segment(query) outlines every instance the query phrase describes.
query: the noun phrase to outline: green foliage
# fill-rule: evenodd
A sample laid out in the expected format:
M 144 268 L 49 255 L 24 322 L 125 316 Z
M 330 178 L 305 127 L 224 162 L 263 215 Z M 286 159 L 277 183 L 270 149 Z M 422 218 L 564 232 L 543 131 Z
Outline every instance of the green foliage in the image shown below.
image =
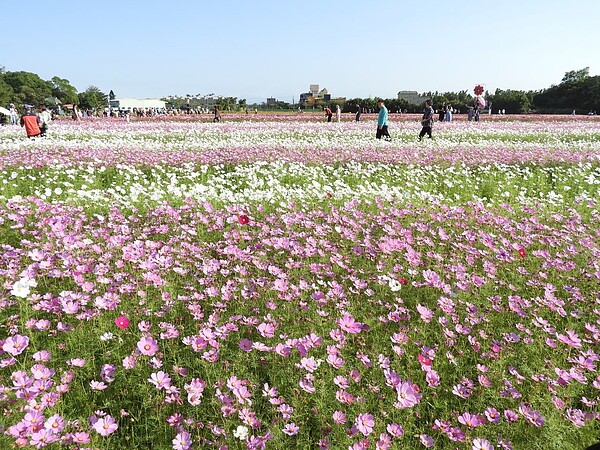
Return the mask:
M 52 86 L 52 95 L 60 100 L 62 104 L 74 104 L 78 103 L 77 89 L 70 84 L 69 80 L 55 76 L 49 81 Z
M 1 71 L 0 73 L 0 105 L 7 105 L 13 100 L 14 96 L 14 92 L 11 86 L 7 84 L 4 80 Z
M 233 111 L 237 110 L 236 104 L 237 102 L 237 97 L 222 97 L 217 100 L 216 104 L 218 108 L 222 111 Z
M 495 95 L 489 96 L 489 99 L 492 103 L 495 110 L 501 109 L 506 111 L 506 113 L 515 114 L 527 113 L 530 109 L 531 104 L 530 99 L 526 92 L 515 90 L 506 90 L 496 89 Z
M 12 100 L 16 103 L 22 104 L 25 103 L 36 105 L 43 103 L 44 99 L 52 95 L 52 87 L 50 83 L 42 79 L 36 74 L 29 72 L 19 71 L 21 72 L 7 72 L 2 75 L 3 81 L 12 88 L 13 92 Z
M 82 108 L 87 108 L 96 109 L 101 108 L 107 105 L 108 100 L 108 96 L 101 91 L 98 87 L 94 86 L 89 86 L 84 92 L 79 94 L 78 97 L 79 103 Z
M 574 109 L 580 113 L 585 113 L 591 110 L 597 110 L 600 106 L 600 76 L 589 76 L 589 68 L 585 68 L 580 70 L 567 72 L 559 85 L 554 85 L 549 88 L 537 93 L 533 97 L 533 102 L 538 109 L 543 112 L 561 112 L 565 113 L 570 112 Z

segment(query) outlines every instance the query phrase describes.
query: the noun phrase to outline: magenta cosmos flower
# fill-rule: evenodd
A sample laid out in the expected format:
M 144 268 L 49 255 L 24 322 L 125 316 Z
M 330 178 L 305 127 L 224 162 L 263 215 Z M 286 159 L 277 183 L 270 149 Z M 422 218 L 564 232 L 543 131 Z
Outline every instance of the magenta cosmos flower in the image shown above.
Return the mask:
M 12 336 L 7 338 L 4 343 L 2 347 L 3 350 L 13 356 L 16 356 L 20 354 L 28 347 L 29 343 L 29 337 L 22 335 Z
M 397 401 L 396 406 L 400 409 L 408 408 L 413 406 L 419 403 L 422 396 L 415 390 L 415 386 L 409 382 L 403 382 L 397 386 Z
M 238 222 L 243 225 L 244 225 L 248 224 L 250 220 L 248 216 L 244 214 L 240 214 L 238 218 Z
M 151 337 L 147 336 L 148 337 L 144 337 L 138 341 L 137 346 L 138 350 L 144 355 L 150 356 L 154 356 L 158 349 L 157 341 Z
M 118 429 L 118 425 L 114 419 L 109 415 L 107 415 L 96 420 L 91 426 L 102 436 L 106 436 L 111 434 Z
M 362 324 L 356 321 L 353 316 L 346 312 L 343 317 L 337 321 L 338 326 L 343 330 L 351 334 L 356 334 L 361 332 L 362 328 Z
M 187 450 L 191 449 L 192 442 L 191 435 L 183 430 L 182 432 L 178 433 L 172 441 L 174 450 Z
M 374 425 L 375 425 L 373 416 L 370 414 L 359 414 L 355 421 L 355 425 L 357 428 L 364 436 L 368 436 L 373 430 Z
M 120 316 L 115 319 L 115 324 L 118 328 L 123 329 L 127 329 L 130 323 L 129 319 L 128 318 L 123 316 Z

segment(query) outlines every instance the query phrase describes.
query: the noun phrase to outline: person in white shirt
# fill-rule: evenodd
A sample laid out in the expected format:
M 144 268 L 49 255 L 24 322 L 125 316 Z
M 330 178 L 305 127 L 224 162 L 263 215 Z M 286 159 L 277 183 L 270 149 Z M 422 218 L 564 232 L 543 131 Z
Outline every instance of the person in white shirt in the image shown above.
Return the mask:
M 52 119 L 51 113 L 48 111 L 44 105 L 40 105 L 38 114 L 41 133 L 40 136 L 45 136 L 49 126 L 49 124 Z
M 10 112 L 10 124 L 13 125 L 17 125 L 18 123 L 19 114 L 14 104 L 12 103 L 11 102 L 9 110 Z

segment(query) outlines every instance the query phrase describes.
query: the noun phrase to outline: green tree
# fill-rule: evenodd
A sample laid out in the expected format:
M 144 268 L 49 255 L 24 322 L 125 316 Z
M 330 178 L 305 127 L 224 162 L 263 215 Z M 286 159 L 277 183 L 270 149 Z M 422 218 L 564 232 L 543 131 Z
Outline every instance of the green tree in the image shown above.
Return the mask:
M 77 89 L 70 84 L 69 80 L 55 76 L 49 81 L 52 87 L 52 96 L 56 97 L 64 104 L 75 104 L 78 102 Z
M 597 110 L 600 106 L 600 76 L 590 76 L 588 67 L 583 69 L 566 72 L 560 84 L 551 86 L 551 87 L 531 94 L 533 99 L 533 103 L 539 112 L 554 113 L 569 113 L 574 109 L 584 113 L 590 110 Z
M 589 66 L 582 69 L 566 72 L 561 82 L 562 83 L 576 83 L 581 82 L 589 78 Z
M 235 97 L 222 97 L 218 99 L 216 103 L 218 108 L 222 111 L 232 111 L 236 109 L 237 98 Z
M 78 95 L 79 105 L 83 108 L 90 108 L 94 110 L 97 110 L 104 107 L 107 103 L 108 96 L 102 92 L 97 86 L 90 86 L 83 92 Z
M 5 83 L 11 87 L 14 93 L 14 100 L 18 103 L 25 103 L 35 105 L 43 103 L 45 98 L 52 96 L 52 87 L 50 83 L 42 79 L 36 74 L 29 72 L 20 71 L 18 72 L 6 72 L 3 77 Z
M 4 67 L 0 65 L 0 106 L 7 106 L 10 102 L 14 101 L 14 92 L 11 86 L 7 84 L 4 80 L 4 74 L 6 73 Z
M 508 113 L 515 114 L 528 112 L 531 106 L 530 99 L 526 92 L 517 90 L 506 90 L 496 89 L 495 94 L 489 98 L 492 102 L 494 110 L 504 110 Z

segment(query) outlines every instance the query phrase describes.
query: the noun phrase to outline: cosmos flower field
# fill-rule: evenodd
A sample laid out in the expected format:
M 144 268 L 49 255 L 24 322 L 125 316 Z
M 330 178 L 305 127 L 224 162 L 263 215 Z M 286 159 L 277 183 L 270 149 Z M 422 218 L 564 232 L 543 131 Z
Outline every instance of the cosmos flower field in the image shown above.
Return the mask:
M 600 345 L 600 119 L 532 116 L 434 125 L 434 139 L 417 142 L 418 116 L 394 116 L 390 126 L 393 142 L 376 141 L 372 116 L 361 122 L 324 123 L 322 116 L 304 115 L 231 116 L 216 125 L 203 118 L 53 121 L 47 138 L 28 141 L 19 127 L 0 128 L 0 448 L 68 449 L 420 449 L 582 449 L 600 440 Z

